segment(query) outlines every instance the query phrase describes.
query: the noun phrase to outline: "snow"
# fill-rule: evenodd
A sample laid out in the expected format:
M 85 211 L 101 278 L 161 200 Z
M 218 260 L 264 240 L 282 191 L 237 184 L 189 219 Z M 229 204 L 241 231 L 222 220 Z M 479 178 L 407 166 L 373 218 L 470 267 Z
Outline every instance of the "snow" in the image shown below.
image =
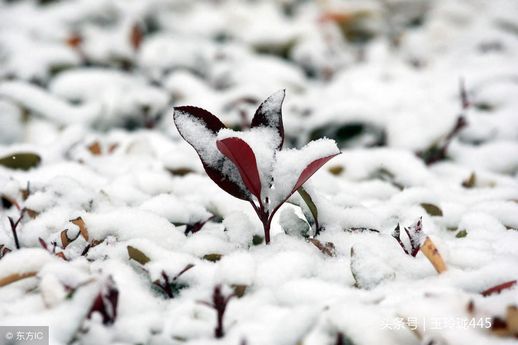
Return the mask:
M 274 191 L 270 197 L 272 204 L 271 209 L 275 209 L 279 204 L 291 194 L 301 174 L 310 164 L 318 159 L 338 154 L 340 152 L 333 140 L 323 139 L 311 142 L 299 150 L 290 149 L 277 152 L 275 159 L 275 163 L 272 175 L 274 181 L 277 181 Z
M 336 344 L 339 333 L 356 345 L 471 344 L 513 344 L 514 338 L 497 336 L 488 327 L 445 326 L 433 329 L 433 321 L 448 319 L 456 322 L 505 316 L 507 307 L 518 304 L 516 286 L 485 298 L 480 292 L 518 277 L 518 163 L 517 2 L 510 0 L 480 1 L 341 0 L 319 1 L 277 0 L 252 1 L 72 0 L 68 1 L 2 1 L 0 9 L 0 281 L 22 275 L 23 279 L 0 286 L 0 325 L 50 325 L 50 344 L 249 345 Z M 302 171 L 316 159 L 340 153 L 326 164 L 303 186 L 317 207 L 320 232 L 316 237 L 312 214 L 299 194 L 294 192 L 272 220 L 271 244 L 265 245 L 262 225 L 251 205 L 224 192 L 208 177 L 198 156 L 210 167 L 220 169 L 226 178 L 245 188 L 236 166 L 218 150 L 215 141 L 234 136 L 243 140 L 254 150 L 260 174 L 263 200 L 271 211 L 289 196 Z M 423 252 L 411 258 L 391 235 L 399 223 L 403 244 L 410 246 L 404 228 L 413 227 L 422 216 L 422 230 L 417 241 L 432 240 L 448 269 L 439 275 Z M 93 301 L 111 278 L 120 292 L 114 325 L 104 325 L 98 312 L 88 317 Z M 224 318 L 225 338 L 215 340 L 216 311 L 199 302 L 210 301 L 216 284 L 227 294 L 246 286 L 244 296 L 231 298 Z M 462 113 L 468 125 L 453 137 L 446 158 L 428 166 L 418 155 L 444 139 Z M 285 136 L 283 150 L 275 151 L 280 139 L 271 127 L 248 128 L 262 101 L 272 127 L 280 120 L 274 115 L 281 102 Z M 214 133 L 205 129 L 201 122 L 177 107 L 189 105 L 207 109 L 227 127 Z M 14 170 L 2 165 L 3 157 L 19 152 L 32 152 L 42 157 L 39 165 L 27 170 Z M 189 265 L 194 265 L 174 281 L 183 287 L 170 299 L 157 285 L 166 275 L 172 279 Z M 21 217 L 17 206 L 26 210 L 16 231 L 21 248 L 17 250 L 9 220 Z M 334 256 L 322 252 L 308 237 L 334 245 Z M 142 263 L 128 256 L 128 245 L 142 252 L 150 261 Z M 462 110 L 459 88 L 462 79 L 470 106 Z M 417 320 L 417 333 L 400 324 L 401 318 Z M 84 222 L 88 240 L 72 221 L 80 216 Z M 443 215 L 428 214 L 422 203 L 439 207 Z M 142 39 L 133 36 L 135 24 L 141 29 Z M 62 232 L 72 241 L 63 249 Z M 384 327 L 399 322 L 399 330 Z

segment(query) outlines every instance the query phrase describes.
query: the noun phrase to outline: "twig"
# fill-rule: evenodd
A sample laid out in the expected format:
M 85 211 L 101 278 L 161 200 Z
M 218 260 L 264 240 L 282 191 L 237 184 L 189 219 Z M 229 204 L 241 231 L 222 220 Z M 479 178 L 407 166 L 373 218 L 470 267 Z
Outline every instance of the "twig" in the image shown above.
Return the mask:
M 19 218 L 15 221 L 10 217 L 8 217 L 13 235 L 16 248 L 16 249 L 20 249 L 20 245 L 17 233 L 17 228 L 19 225 L 23 217 L 26 210 L 25 208 L 24 208 L 20 210 L 20 214 Z

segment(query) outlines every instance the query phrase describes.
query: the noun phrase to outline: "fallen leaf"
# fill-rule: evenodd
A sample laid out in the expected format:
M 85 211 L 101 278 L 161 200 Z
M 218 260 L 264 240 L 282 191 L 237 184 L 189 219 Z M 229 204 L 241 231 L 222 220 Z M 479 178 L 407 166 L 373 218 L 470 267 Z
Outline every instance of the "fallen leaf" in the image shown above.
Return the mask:
M 130 41 L 132 46 L 134 50 L 138 50 L 140 48 L 144 35 L 141 26 L 137 23 L 132 26 L 130 34 Z
M 80 233 L 85 240 L 86 241 L 88 241 L 89 238 L 89 234 L 84 221 L 81 216 L 77 218 L 69 221 L 71 222 L 79 227 L 80 231 Z
M 66 43 L 69 47 L 74 48 L 78 48 L 82 42 L 83 41 L 82 37 L 78 34 L 77 33 L 73 33 L 66 39 Z
M 0 165 L 10 169 L 27 170 L 38 166 L 41 162 L 41 158 L 38 154 L 30 153 L 19 152 L 21 153 L 16 153 L 5 156 L 0 158 Z
M 10 249 L 4 245 L 2 245 L 4 244 L 0 245 L 0 259 L 4 257 L 4 256 L 10 252 L 11 252 L 11 249 Z
M 513 337 L 518 338 L 518 308 L 513 305 L 507 307 L 505 319 L 502 319 L 498 317 L 494 317 L 491 327 L 491 331 L 495 334 L 499 336 L 506 337 Z
M 40 213 L 30 209 L 26 209 L 26 212 L 29 217 L 33 219 L 35 219 L 39 214 Z
M 341 175 L 345 169 L 344 168 L 344 167 L 339 165 L 336 165 L 329 167 L 328 171 L 332 174 L 335 175 Z
M 142 265 L 144 265 L 150 261 L 150 258 L 141 251 L 138 249 L 132 246 L 127 246 L 128 256 L 129 254 L 130 259 L 132 259 L 136 261 Z
M 468 178 L 462 182 L 462 186 L 466 188 L 471 188 L 475 187 L 476 183 L 476 176 L 475 172 L 472 172 Z
M 429 237 L 427 237 L 424 242 L 420 249 L 423 254 L 425 255 L 432 264 L 438 273 L 441 273 L 447 270 L 446 265 L 439 252 L 435 245 Z
M 310 244 L 311 243 L 316 247 L 324 254 L 328 256 L 332 257 L 336 255 L 335 251 L 335 247 L 333 243 L 331 242 L 327 242 L 323 243 L 320 241 L 316 239 L 309 239 Z
M 79 233 L 75 238 L 72 238 L 68 237 L 68 229 L 64 229 L 60 234 L 60 238 L 62 243 L 62 248 L 66 248 L 70 243 L 79 237 Z
M 100 143 L 97 141 L 94 142 L 88 146 L 88 150 L 94 155 L 100 155 L 102 151 Z
M 192 169 L 188 168 L 177 168 L 175 169 L 166 169 L 174 176 L 184 176 L 188 174 L 194 173 L 194 171 Z
M 437 206 L 433 204 L 427 203 L 421 203 L 421 207 L 423 207 L 427 213 L 431 216 L 442 216 L 443 214 L 442 210 Z
M 36 276 L 37 272 L 28 272 L 24 273 L 15 273 L 1 279 L 0 280 L 0 287 L 2 287 L 10 284 L 20 280 Z
M 467 234 L 468 234 L 466 230 L 462 230 L 458 232 L 455 237 L 458 238 L 463 238 L 467 236 Z
M 203 259 L 206 260 L 213 262 L 215 262 L 219 261 L 222 257 L 222 255 L 220 254 L 214 253 L 210 253 L 212 254 L 207 254 L 203 256 Z
M 239 298 L 243 297 L 246 292 L 246 291 L 248 287 L 247 285 L 239 284 L 234 284 L 236 285 L 232 285 L 232 287 L 234 291 L 234 295 Z

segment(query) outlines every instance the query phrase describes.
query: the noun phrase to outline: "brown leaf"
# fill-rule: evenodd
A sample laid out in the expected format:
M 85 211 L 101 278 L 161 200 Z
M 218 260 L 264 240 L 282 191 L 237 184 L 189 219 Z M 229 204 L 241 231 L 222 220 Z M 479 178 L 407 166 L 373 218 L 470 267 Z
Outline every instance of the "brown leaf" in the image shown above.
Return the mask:
M 72 241 L 72 240 L 68 238 L 67 231 L 69 230 L 65 229 L 60 233 L 60 237 L 63 249 L 64 248 L 66 248 Z
M 1 279 L 0 280 L 0 287 L 2 287 L 20 280 L 36 276 L 37 272 L 26 272 L 24 273 L 15 273 Z
M 137 23 L 132 26 L 132 27 L 130 35 L 130 41 L 132 46 L 134 50 L 139 50 L 140 47 L 143 39 L 143 32 L 141 26 Z
M 73 33 L 67 38 L 66 43 L 66 44 L 72 48 L 78 48 L 82 42 L 83 40 L 81 36 L 77 33 Z
M 232 287 L 234 291 L 234 295 L 239 298 L 243 297 L 248 287 L 247 285 L 239 284 L 233 284 Z
M 89 234 L 87 228 L 83 219 L 81 218 L 83 217 L 79 217 L 77 218 L 69 221 L 71 222 L 79 227 L 80 231 L 80 233 L 85 240 L 86 241 L 88 241 L 89 237 Z
M 475 310 L 475 305 L 473 300 L 470 300 L 468 304 L 466 309 L 469 314 L 473 314 Z
M 0 259 L 4 257 L 4 256 L 10 252 L 11 252 L 11 249 L 10 249 L 4 245 L 2 245 L 4 244 L 0 245 Z
M 138 249 L 132 246 L 127 246 L 128 256 L 129 254 L 130 259 L 132 259 L 136 261 L 142 265 L 144 265 L 150 261 L 150 259 L 148 256 Z
M 58 252 L 60 253 L 56 253 L 55 256 L 59 257 L 64 260 L 67 261 L 69 260 L 65 257 L 65 256 L 64 252 Z
M 475 187 L 476 183 L 476 177 L 475 172 L 472 172 L 468 178 L 462 182 L 462 186 L 466 188 L 471 188 Z
M 213 262 L 215 262 L 219 261 L 222 257 L 222 255 L 217 253 L 210 253 L 212 254 L 207 254 L 203 256 L 203 259 L 206 260 Z
M 427 237 L 424 242 L 420 249 L 421 251 L 428 259 L 432 264 L 438 273 L 441 273 L 447 270 L 446 265 L 439 252 L 435 245 L 429 237 Z
M 322 253 L 328 256 L 332 257 L 336 255 L 335 248 L 334 244 L 331 242 L 325 242 L 324 244 L 320 241 L 316 239 L 309 239 L 309 242 L 316 246 Z
M 94 142 L 88 146 L 88 150 L 94 155 L 100 155 L 102 152 L 101 146 L 99 142 L 97 141 Z
M 515 305 L 511 305 L 507 307 L 506 316 L 504 320 L 498 317 L 493 318 L 493 321 L 491 326 L 491 330 L 494 334 L 505 337 L 513 337 L 518 338 L 518 309 Z
M 168 168 L 170 169 L 167 169 L 172 175 L 177 176 L 184 176 L 191 173 L 195 173 L 194 172 L 192 169 L 188 168 L 178 168 L 174 169 Z

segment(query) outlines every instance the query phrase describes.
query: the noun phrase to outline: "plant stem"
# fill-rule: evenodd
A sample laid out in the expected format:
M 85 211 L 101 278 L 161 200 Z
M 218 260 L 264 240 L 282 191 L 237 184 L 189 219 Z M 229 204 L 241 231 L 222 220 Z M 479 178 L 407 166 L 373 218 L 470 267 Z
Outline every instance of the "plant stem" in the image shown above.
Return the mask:
M 215 329 L 215 337 L 218 338 L 223 338 L 224 336 L 223 320 L 224 316 L 225 310 L 218 309 L 217 312 L 217 325 Z
M 11 228 L 13 235 L 16 249 L 20 249 L 19 239 L 18 238 L 17 233 L 16 226 L 13 220 L 9 217 L 9 220 L 11 224 Z
M 20 245 L 17 233 L 17 228 L 21 221 L 23 217 L 26 210 L 25 208 L 24 208 L 20 210 L 20 215 L 16 222 L 10 217 L 8 217 L 13 235 L 16 248 L 19 249 L 20 249 Z
M 264 232 L 265 236 L 265 242 L 268 246 L 270 242 L 270 233 L 271 219 L 266 219 L 266 222 L 263 223 Z

